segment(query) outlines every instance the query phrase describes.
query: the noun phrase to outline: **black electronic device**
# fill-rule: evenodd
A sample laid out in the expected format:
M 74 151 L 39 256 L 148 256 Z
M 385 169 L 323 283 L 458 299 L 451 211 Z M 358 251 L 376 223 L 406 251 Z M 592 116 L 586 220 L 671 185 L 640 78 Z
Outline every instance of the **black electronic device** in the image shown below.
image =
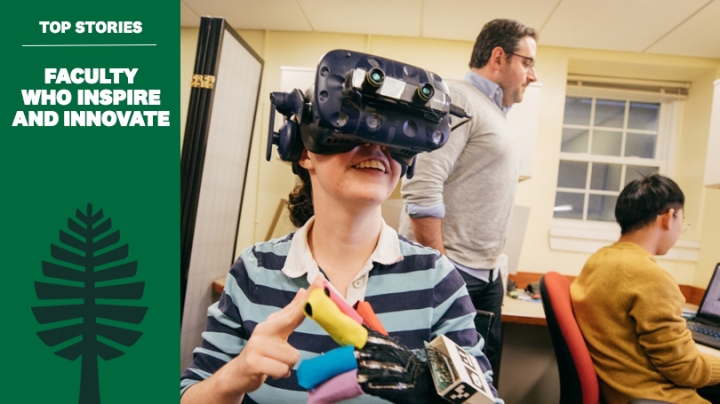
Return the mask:
M 298 161 L 303 147 L 316 154 L 329 154 L 346 152 L 361 144 L 368 143 L 379 144 L 390 148 L 390 156 L 406 168 L 408 178 L 412 177 L 415 157 L 418 153 L 436 150 L 447 142 L 451 132 L 450 115 L 470 118 L 462 109 L 452 105 L 447 86 L 440 76 L 424 69 L 378 56 L 345 50 L 333 50 L 324 55 L 317 66 L 314 86 L 305 93 L 298 89 L 287 92 L 271 92 L 271 110 L 266 159 L 270 160 L 273 144 L 277 144 L 280 157 L 285 161 Z M 286 118 L 279 132 L 274 132 L 275 110 Z
M 541 298 L 540 286 L 539 282 L 533 282 L 529 284 L 528 284 L 524 290 L 532 299 L 537 300 Z

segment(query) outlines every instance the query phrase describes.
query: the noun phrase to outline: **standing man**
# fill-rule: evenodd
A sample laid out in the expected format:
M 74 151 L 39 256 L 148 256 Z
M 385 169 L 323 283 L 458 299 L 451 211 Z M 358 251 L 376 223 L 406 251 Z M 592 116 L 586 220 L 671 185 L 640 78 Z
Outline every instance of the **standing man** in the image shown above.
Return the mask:
M 502 251 L 512 211 L 519 176 L 520 156 L 518 141 L 510 135 L 505 114 L 513 104 L 521 102 L 526 87 L 537 79 L 534 67 L 537 46 L 535 30 L 512 20 L 497 19 L 486 24 L 476 40 L 470 62 L 470 70 L 461 82 L 448 82 L 452 103 L 464 109 L 473 118 L 455 129 L 444 147 L 434 152 L 418 155 L 415 174 L 411 180 L 403 179 L 401 193 L 406 205 L 400 221 L 400 233 L 424 245 L 435 249 L 450 258 L 464 279 L 475 308 L 495 313 L 487 341 L 486 354 L 496 373 L 499 364 L 501 335 L 501 308 L 503 297 L 503 287 L 496 262 Z

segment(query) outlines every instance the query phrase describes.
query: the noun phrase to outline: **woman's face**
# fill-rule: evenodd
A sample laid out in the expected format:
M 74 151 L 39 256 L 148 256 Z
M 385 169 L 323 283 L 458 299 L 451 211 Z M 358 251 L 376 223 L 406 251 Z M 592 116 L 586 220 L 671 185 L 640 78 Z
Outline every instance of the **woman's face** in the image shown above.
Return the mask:
M 301 166 L 307 169 L 311 176 L 314 200 L 316 207 L 326 201 L 355 205 L 380 205 L 389 197 L 397 185 L 401 171 L 401 165 L 390 157 L 389 151 L 386 147 L 372 144 L 364 144 L 344 153 L 321 155 L 304 150 L 299 162 Z

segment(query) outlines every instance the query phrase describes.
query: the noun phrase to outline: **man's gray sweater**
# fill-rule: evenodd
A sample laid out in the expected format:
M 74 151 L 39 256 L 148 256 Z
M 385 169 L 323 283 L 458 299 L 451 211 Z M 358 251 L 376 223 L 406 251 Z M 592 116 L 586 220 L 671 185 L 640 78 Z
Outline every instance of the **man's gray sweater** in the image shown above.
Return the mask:
M 473 269 L 494 269 L 497 265 L 497 258 L 502 252 L 511 215 L 519 176 L 520 154 L 517 139 L 511 137 L 505 115 L 499 107 L 470 83 L 458 81 L 448 82 L 453 104 L 460 106 L 471 114 L 472 120 L 451 132 L 448 142 L 437 151 L 418 154 L 414 177 L 410 180 L 403 178 L 401 193 L 406 205 L 411 204 L 428 207 L 444 208 L 445 214 L 442 220 L 442 235 L 447 256 L 454 262 Z M 414 240 L 407 213 L 404 209 L 401 215 L 399 232 L 409 238 Z M 461 121 L 454 117 L 453 126 Z

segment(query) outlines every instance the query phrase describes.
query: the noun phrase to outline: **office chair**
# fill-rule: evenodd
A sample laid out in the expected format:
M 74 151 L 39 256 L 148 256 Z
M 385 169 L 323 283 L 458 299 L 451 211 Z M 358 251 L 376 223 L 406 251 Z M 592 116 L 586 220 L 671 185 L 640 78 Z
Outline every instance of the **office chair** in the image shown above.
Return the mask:
M 570 299 L 569 280 L 557 272 L 548 272 L 540 279 L 540 287 L 542 303 L 556 356 L 560 380 L 560 404 L 597 404 L 599 400 L 599 387 L 597 377 L 590 354 L 574 316 Z
M 597 404 L 599 400 L 599 386 L 597 377 L 588 348 L 574 316 L 570 295 L 570 281 L 562 275 L 556 272 L 548 272 L 540 279 L 540 287 L 542 303 L 556 356 L 560 380 L 560 404 Z M 670 404 L 663 401 L 647 399 L 638 398 L 630 400 L 629 404 Z
M 494 321 L 500 321 L 495 318 L 494 312 L 492 312 L 481 310 L 476 310 L 476 315 L 474 319 L 474 324 L 477 331 L 485 341 L 485 345 L 483 349 L 483 353 L 487 354 L 487 344 L 490 328 Z M 493 384 L 497 389 L 499 386 L 499 376 L 500 358 L 498 355 L 497 363 L 490 363 L 493 371 Z
M 488 336 L 490 328 L 494 320 L 494 313 L 492 312 L 481 310 L 476 310 L 476 315 L 474 319 L 475 328 L 482 337 L 487 341 Z

